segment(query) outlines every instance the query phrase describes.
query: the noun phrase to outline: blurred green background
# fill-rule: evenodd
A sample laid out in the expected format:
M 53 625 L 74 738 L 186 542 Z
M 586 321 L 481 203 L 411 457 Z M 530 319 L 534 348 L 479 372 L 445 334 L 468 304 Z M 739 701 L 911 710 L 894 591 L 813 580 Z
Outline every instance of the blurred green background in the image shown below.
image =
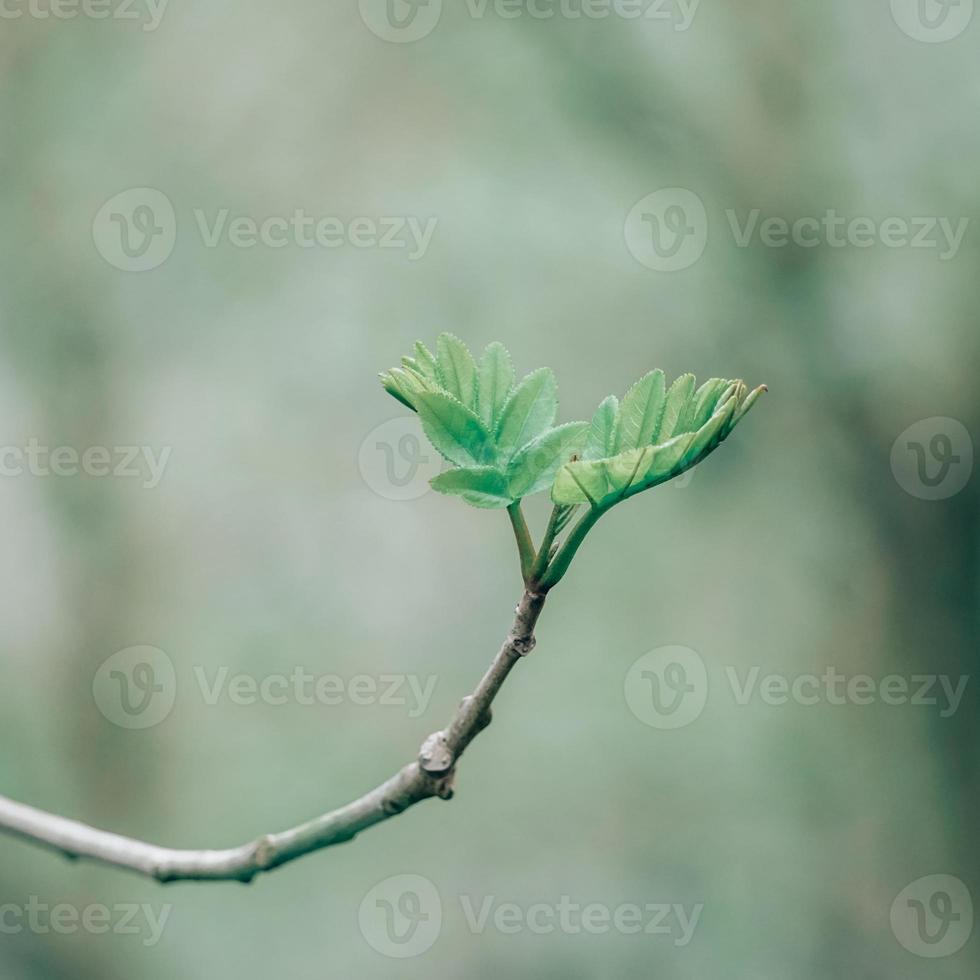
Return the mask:
M 927 246 L 737 243 L 725 211 L 783 218 L 966 219 L 978 213 L 979 24 L 936 2 L 916 29 L 914 3 L 666 2 L 639 18 L 570 16 L 579 6 L 508 8 L 395 4 L 386 33 L 384 4 L 172 0 L 162 11 L 110 2 L 107 17 L 44 18 L 9 0 L 0 27 L 0 446 L 170 448 L 162 480 L 11 472 L 0 477 L 5 546 L 0 551 L 0 794 L 172 847 L 222 847 L 285 827 L 357 796 L 403 765 L 478 679 L 507 629 L 521 587 L 506 516 L 384 481 L 384 454 L 412 474 L 411 440 L 380 447 L 376 427 L 405 414 L 375 380 L 419 339 L 452 329 L 476 349 L 500 339 L 523 372 L 547 363 L 558 373 L 563 420 L 581 418 L 652 367 L 768 382 L 771 392 L 719 453 L 683 481 L 643 496 L 604 518 L 542 616 L 538 647 L 501 693 L 494 724 L 466 754 L 453 803 L 429 801 L 347 845 L 309 857 L 251 885 L 160 885 L 0 837 L 0 905 L 169 905 L 162 937 L 8 929 L 0 938 L 2 978 L 412 977 L 956 978 L 977 976 L 980 940 L 939 943 L 931 960 L 907 950 L 889 917 L 896 895 L 926 875 L 951 875 L 980 899 L 977 688 L 944 718 L 941 704 L 737 704 L 725 673 L 889 675 L 973 675 L 977 653 L 978 503 L 969 455 L 980 418 L 977 395 L 980 230 L 970 225 L 955 255 Z M 260 678 L 299 667 L 316 675 L 436 677 L 425 712 L 377 703 L 206 704 L 194 669 Z M 437 219 L 424 255 L 390 247 L 207 244 L 197 218 L 225 209 L 234 216 Z M 704 906 L 689 943 L 664 935 L 471 928 L 463 909 L 501 903 Z M 626 706 L 623 678 L 640 655 L 670 643 L 694 649 L 707 666 L 711 692 L 698 719 L 674 731 L 652 727 Z M 143 644 L 163 650 L 177 671 L 174 710 L 152 728 L 120 728 L 92 696 L 95 671 L 116 651 Z M 704 256 L 676 272 L 649 268 L 628 244 L 623 225 L 636 202 L 665 187 L 691 190 L 706 209 Z M 442 898 L 442 927 L 432 947 L 400 960 L 385 957 L 358 910 L 378 883 L 398 874 L 423 875 Z M 150 260 L 175 233 L 172 252 L 146 271 L 127 271 L 121 221 L 92 226 L 103 205 L 130 188 L 154 188 L 173 204 L 174 220 L 155 210 Z M 906 429 L 936 417 L 915 432 L 937 466 L 948 435 L 956 455 L 943 492 L 916 481 Z M 141 228 L 132 194 L 108 209 Z M 528 508 L 539 535 L 547 502 Z

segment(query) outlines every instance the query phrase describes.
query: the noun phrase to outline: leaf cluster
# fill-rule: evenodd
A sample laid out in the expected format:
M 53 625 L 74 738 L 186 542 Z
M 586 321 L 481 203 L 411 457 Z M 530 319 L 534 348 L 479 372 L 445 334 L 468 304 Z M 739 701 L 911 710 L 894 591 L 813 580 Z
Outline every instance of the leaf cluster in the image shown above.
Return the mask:
M 668 388 L 663 371 L 653 370 L 631 386 L 622 401 L 611 395 L 600 404 L 591 421 L 557 424 L 557 382 L 550 368 L 536 369 L 517 382 L 509 353 L 500 343 L 490 343 L 477 362 L 463 342 L 450 333 L 440 335 L 434 355 L 421 341 L 399 366 L 380 375 L 385 390 L 419 415 L 427 438 L 452 467 L 432 480 L 433 488 L 482 508 L 509 508 L 526 496 L 549 490 L 556 506 L 586 505 L 604 511 L 618 502 L 675 477 L 701 462 L 729 436 L 766 389 L 763 385 L 750 392 L 742 381 L 714 378 L 697 387 L 693 374 L 680 375 Z
M 380 375 L 386 390 L 419 415 L 427 439 L 453 467 L 431 480 L 434 490 L 458 496 L 473 506 L 484 508 L 505 508 L 528 496 L 550 489 L 559 468 L 584 448 L 589 425 L 584 421 L 555 426 L 558 406 L 556 377 L 548 367 L 534 370 L 517 383 L 509 352 L 499 343 L 489 344 L 477 363 L 464 343 L 450 333 L 439 336 L 435 355 L 419 341 L 412 356 L 403 357 L 401 366 Z

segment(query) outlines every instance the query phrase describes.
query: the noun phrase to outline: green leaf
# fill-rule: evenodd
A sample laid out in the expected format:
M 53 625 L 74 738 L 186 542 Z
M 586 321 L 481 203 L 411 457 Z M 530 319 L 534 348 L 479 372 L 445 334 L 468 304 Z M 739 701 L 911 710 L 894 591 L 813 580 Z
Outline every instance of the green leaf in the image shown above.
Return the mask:
M 762 394 L 768 392 L 768 387 L 763 384 L 752 391 L 745 399 L 736 412 L 730 426 L 729 431 L 741 422 L 741 421 L 754 405 Z
M 683 374 L 676 379 L 667 393 L 661 419 L 653 438 L 655 442 L 663 442 L 676 434 L 682 421 L 694 390 L 695 380 L 693 374 Z
M 476 400 L 476 365 L 470 352 L 463 342 L 450 333 L 442 333 L 437 341 L 437 375 L 446 391 L 468 408 L 475 408 Z
M 402 404 L 414 411 L 414 405 L 410 399 L 412 396 L 402 392 L 400 386 L 392 376 L 390 372 L 385 372 L 378 375 L 386 391 Z
M 460 466 L 478 465 L 485 463 L 492 451 L 492 440 L 486 428 L 474 413 L 451 396 L 443 392 L 425 392 L 415 395 L 415 404 L 426 435 L 439 453 L 450 462 Z
M 398 400 L 413 410 L 417 409 L 415 405 L 417 395 L 420 391 L 429 390 L 433 385 L 409 367 L 403 368 L 394 368 L 380 375 L 382 383 L 386 390 Z
M 620 433 L 616 451 L 624 451 L 649 445 L 658 431 L 665 406 L 666 397 L 664 373 L 659 369 L 649 373 L 631 387 L 624 398 L 620 415 Z
M 415 345 L 415 358 L 420 371 L 429 381 L 438 382 L 437 364 L 436 359 L 429 349 L 419 340 Z
M 493 467 L 468 467 L 448 470 L 436 476 L 430 481 L 430 485 L 440 493 L 459 496 L 473 506 L 486 509 L 506 508 L 514 501 L 508 496 L 507 482 L 503 474 Z
M 591 454 L 599 449 L 613 413 L 610 399 L 604 401 L 592 422 L 585 458 L 561 466 L 556 474 L 551 497 L 558 506 L 586 503 L 603 509 L 644 490 L 673 478 L 701 461 L 722 442 L 765 389 L 764 385 L 747 396 L 745 383 L 711 379 L 694 392 L 694 377 L 686 374 L 677 379 L 665 397 L 663 412 L 656 443 L 623 449 L 633 432 L 642 433 L 649 424 L 647 413 L 640 410 L 647 394 L 656 400 L 656 383 L 650 374 L 630 390 L 630 413 L 627 420 L 626 399 L 620 414 L 620 452 L 595 459 Z
M 590 461 L 581 461 L 567 464 L 561 467 L 556 475 L 552 490 L 552 500 L 557 504 L 572 505 L 586 502 L 597 507 L 610 493 L 610 483 L 608 471 L 610 459 Z M 632 452 L 642 452 L 636 449 Z
M 552 426 L 557 412 L 557 384 L 550 368 L 541 368 L 527 375 L 509 397 L 502 410 L 495 434 L 501 460 L 507 462 L 519 450 Z
M 639 474 L 626 489 L 628 496 L 666 481 L 684 471 L 683 461 L 697 435 L 693 432 L 685 432 L 650 448 L 649 460 L 644 462 L 644 472 Z
M 619 414 L 619 403 L 617 397 L 610 394 L 599 406 L 591 421 L 587 440 L 583 452 L 583 457 L 587 460 L 593 460 L 608 457 L 615 454 Z
M 694 410 L 692 422 L 692 428 L 698 429 L 709 420 L 720 403 L 721 396 L 729 386 L 730 382 L 724 379 L 713 378 L 705 382 L 694 394 Z
M 731 399 L 724 405 L 698 430 L 685 458 L 686 467 L 693 466 L 717 447 L 720 442 L 724 437 L 724 432 L 731 420 L 736 406 L 734 400 Z
M 590 425 L 584 422 L 573 422 L 551 429 L 535 439 L 516 453 L 509 464 L 507 472 L 509 492 L 512 498 L 517 499 L 535 494 L 550 487 L 557 471 L 575 453 L 581 451 Z
M 493 342 L 485 350 L 480 361 L 477 388 L 477 413 L 489 430 L 494 430 L 511 391 L 514 381 L 514 372 L 509 353 L 501 343 Z

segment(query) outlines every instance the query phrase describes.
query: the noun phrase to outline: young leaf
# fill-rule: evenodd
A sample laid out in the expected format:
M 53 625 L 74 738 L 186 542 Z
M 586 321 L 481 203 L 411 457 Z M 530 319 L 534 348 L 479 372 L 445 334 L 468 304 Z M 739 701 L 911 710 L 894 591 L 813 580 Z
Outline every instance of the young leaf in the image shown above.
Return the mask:
M 585 421 L 566 424 L 550 430 L 535 439 L 515 454 L 507 468 L 508 488 L 511 497 L 517 499 L 537 493 L 551 486 L 558 468 L 570 459 L 573 454 L 581 451 L 589 426 Z
M 707 422 L 714 413 L 720 402 L 720 397 L 728 387 L 730 382 L 724 379 L 713 378 L 709 380 L 699 387 L 694 395 L 694 410 L 692 422 L 692 428 L 698 429 Z
M 496 430 L 496 440 L 502 461 L 507 461 L 520 449 L 552 426 L 557 412 L 557 385 L 552 371 L 546 367 L 528 374 L 511 394 L 502 410 Z
M 718 411 L 698 430 L 685 458 L 686 467 L 695 465 L 701 459 L 716 448 L 724 436 L 724 431 L 730 422 L 736 406 L 734 400 L 730 400 Z
M 736 412 L 729 428 L 729 432 L 740 422 L 751 409 L 762 394 L 768 392 L 768 386 L 762 385 L 753 390 L 744 400 Z
M 686 374 L 677 379 L 666 396 L 655 442 L 633 448 L 624 448 L 624 443 L 648 424 L 647 413 L 637 410 L 647 393 L 656 398 L 656 383 L 650 374 L 629 391 L 630 413 L 627 417 L 625 398 L 621 414 L 619 452 L 598 459 L 589 455 L 601 442 L 601 434 L 611 415 L 608 398 L 594 417 L 585 459 L 565 464 L 557 472 L 552 490 L 552 499 L 558 506 L 589 502 L 594 508 L 606 509 L 620 500 L 673 478 L 699 462 L 720 444 L 766 388 L 759 388 L 747 397 L 744 383 L 712 379 L 694 393 L 694 377 Z
M 594 460 L 607 457 L 615 454 L 618 422 L 620 412 L 618 398 L 610 394 L 599 406 L 590 424 L 588 436 L 583 453 L 584 460 Z
M 402 392 L 398 383 L 390 372 L 385 372 L 378 375 L 386 391 L 402 404 L 414 412 L 415 409 L 409 394 Z
M 676 434 L 680 423 L 693 393 L 695 381 L 693 374 L 686 374 L 680 376 L 676 379 L 667 393 L 663 412 L 656 432 L 653 438 L 655 442 L 663 442 Z
M 415 402 L 418 392 L 432 389 L 433 384 L 409 367 L 394 368 L 380 375 L 382 383 L 387 391 L 412 410 L 416 410 Z
M 651 447 L 648 461 L 644 461 L 644 472 L 637 475 L 625 489 L 624 495 L 631 495 L 668 480 L 682 472 L 684 458 L 697 434 L 693 432 L 685 432 L 655 446 Z
M 620 417 L 620 434 L 616 451 L 624 451 L 650 445 L 659 427 L 665 405 L 666 395 L 664 373 L 659 369 L 649 373 L 630 388 L 623 400 Z
M 442 333 L 437 341 L 437 374 L 444 388 L 467 408 L 474 408 L 476 401 L 476 366 L 470 352 L 464 343 L 452 334 Z
M 430 485 L 440 493 L 459 496 L 473 506 L 486 509 L 505 508 L 513 502 L 508 495 L 506 479 L 500 471 L 491 467 L 469 467 L 448 470 L 438 475 L 430 481 Z
M 566 464 L 560 468 L 556 475 L 552 490 L 552 499 L 556 504 L 567 505 L 586 503 L 597 506 L 609 496 L 611 486 L 608 474 L 609 459 L 590 461 L 582 461 Z M 634 449 L 633 453 L 642 452 Z
M 415 345 L 415 358 L 420 371 L 429 381 L 438 382 L 437 362 L 434 356 L 424 343 L 418 341 Z
M 502 344 L 493 342 L 485 350 L 480 361 L 477 386 L 477 413 L 487 428 L 493 431 L 513 386 L 514 372 L 509 354 Z
M 477 416 L 453 397 L 442 392 L 423 391 L 415 395 L 415 405 L 427 437 L 439 453 L 450 462 L 460 466 L 480 465 L 486 462 L 492 451 L 492 443 L 490 435 Z

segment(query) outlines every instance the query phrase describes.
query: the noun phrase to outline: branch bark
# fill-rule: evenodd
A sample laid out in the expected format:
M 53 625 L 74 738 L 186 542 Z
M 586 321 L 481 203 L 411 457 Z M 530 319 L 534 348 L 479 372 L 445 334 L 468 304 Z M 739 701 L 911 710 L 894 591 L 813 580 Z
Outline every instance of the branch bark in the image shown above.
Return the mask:
M 516 611 L 514 623 L 501 648 L 474 691 L 462 700 L 448 726 L 425 739 L 418 757 L 385 782 L 353 802 L 286 831 L 266 835 L 237 847 L 221 850 L 181 850 L 165 848 L 118 835 L 0 797 L 0 830 L 55 850 L 72 859 L 87 858 L 155 878 L 159 882 L 190 881 L 228 881 L 251 882 L 257 875 L 324 848 L 349 841 L 363 830 L 399 814 L 416 803 L 432 797 L 452 798 L 457 762 L 468 745 L 491 721 L 491 704 L 515 664 L 535 647 L 534 630 L 545 600 L 544 592 L 525 591 Z

